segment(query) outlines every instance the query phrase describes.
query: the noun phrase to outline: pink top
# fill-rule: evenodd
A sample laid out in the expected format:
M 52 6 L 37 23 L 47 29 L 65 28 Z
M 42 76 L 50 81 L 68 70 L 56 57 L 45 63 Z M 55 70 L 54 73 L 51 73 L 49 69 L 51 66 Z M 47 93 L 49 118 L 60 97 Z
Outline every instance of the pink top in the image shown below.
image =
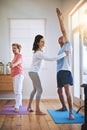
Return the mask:
M 12 68 L 11 69 L 11 76 L 13 77 L 19 74 L 22 74 L 23 76 L 23 64 L 22 61 L 23 62 L 22 55 L 21 54 L 17 54 L 12 61 L 13 65 L 16 61 L 17 63 L 18 58 L 19 60 L 20 58 L 22 62 L 17 65 L 18 66 L 16 66 Z

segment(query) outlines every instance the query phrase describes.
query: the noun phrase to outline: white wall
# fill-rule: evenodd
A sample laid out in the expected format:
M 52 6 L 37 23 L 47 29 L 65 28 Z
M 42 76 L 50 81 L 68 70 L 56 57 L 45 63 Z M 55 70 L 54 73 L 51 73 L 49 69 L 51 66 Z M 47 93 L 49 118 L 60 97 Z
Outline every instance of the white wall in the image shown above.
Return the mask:
M 10 53 L 9 32 L 9 18 L 45 18 L 46 20 L 46 43 L 47 51 L 48 55 L 53 56 L 55 56 L 57 53 L 58 48 L 57 41 L 57 37 L 61 34 L 57 18 L 55 9 L 58 7 L 61 9 L 63 8 L 65 19 L 66 27 L 67 29 L 67 14 L 72 8 L 79 0 L 74 0 L 76 1 L 71 0 L 32 0 L 3 0 L 1 1 L 0 2 L 0 61 L 2 61 L 5 65 L 9 60 L 10 62 Z M 42 69 L 40 75 L 43 88 L 43 93 L 42 98 L 57 98 L 57 94 L 56 89 L 57 86 L 56 81 L 56 62 L 51 62 L 53 63 L 47 62 L 47 67 L 46 69 Z M 23 87 L 23 98 L 29 98 L 30 93 L 32 89 L 32 85 L 31 81 L 28 76 L 28 70 L 25 70 L 25 77 Z M 0 97 L 7 98 L 14 97 L 11 95 L 8 94 L 10 93 L 2 94 L 0 93 Z M 69 11 L 68 9 L 69 7 Z

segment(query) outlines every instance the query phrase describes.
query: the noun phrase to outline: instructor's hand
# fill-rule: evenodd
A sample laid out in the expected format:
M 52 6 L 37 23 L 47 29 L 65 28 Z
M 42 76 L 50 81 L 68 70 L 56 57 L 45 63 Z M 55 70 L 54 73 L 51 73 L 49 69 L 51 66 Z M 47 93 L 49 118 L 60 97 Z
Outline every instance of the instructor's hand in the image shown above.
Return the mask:
M 69 51 L 65 51 L 66 55 L 67 56 L 68 56 L 70 52 Z

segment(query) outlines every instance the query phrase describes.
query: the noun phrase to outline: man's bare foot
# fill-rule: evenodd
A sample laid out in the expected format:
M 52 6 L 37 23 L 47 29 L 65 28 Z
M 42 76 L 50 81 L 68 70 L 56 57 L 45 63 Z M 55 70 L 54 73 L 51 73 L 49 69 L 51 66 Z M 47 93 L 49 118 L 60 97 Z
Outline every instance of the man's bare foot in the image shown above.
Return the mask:
M 60 112 L 64 111 L 67 111 L 67 108 L 66 107 L 62 107 L 62 108 L 55 110 L 58 111 L 62 111 Z
M 36 111 L 36 115 L 46 115 L 46 113 L 40 111 Z
M 61 16 L 62 14 L 62 13 L 57 7 L 56 9 L 57 15 Z
M 70 112 L 69 117 L 70 120 L 74 120 L 75 119 L 72 113 L 71 114 Z

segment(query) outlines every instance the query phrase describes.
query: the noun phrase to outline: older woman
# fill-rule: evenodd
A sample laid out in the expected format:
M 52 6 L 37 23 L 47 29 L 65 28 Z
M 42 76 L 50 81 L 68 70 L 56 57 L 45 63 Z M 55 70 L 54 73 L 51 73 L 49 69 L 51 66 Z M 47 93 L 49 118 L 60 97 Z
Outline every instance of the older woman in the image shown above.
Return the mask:
M 12 50 L 14 54 L 14 57 L 12 61 L 10 67 L 11 65 L 11 75 L 13 78 L 13 83 L 15 98 L 15 103 L 16 101 L 15 106 L 14 112 L 19 112 L 20 105 L 21 107 L 22 105 L 22 90 L 23 76 L 23 63 L 22 65 L 23 61 L 22 56 L 20 53 L 21 49 L 21 45 L 20 45 L 16 43 L 12 44 Z

